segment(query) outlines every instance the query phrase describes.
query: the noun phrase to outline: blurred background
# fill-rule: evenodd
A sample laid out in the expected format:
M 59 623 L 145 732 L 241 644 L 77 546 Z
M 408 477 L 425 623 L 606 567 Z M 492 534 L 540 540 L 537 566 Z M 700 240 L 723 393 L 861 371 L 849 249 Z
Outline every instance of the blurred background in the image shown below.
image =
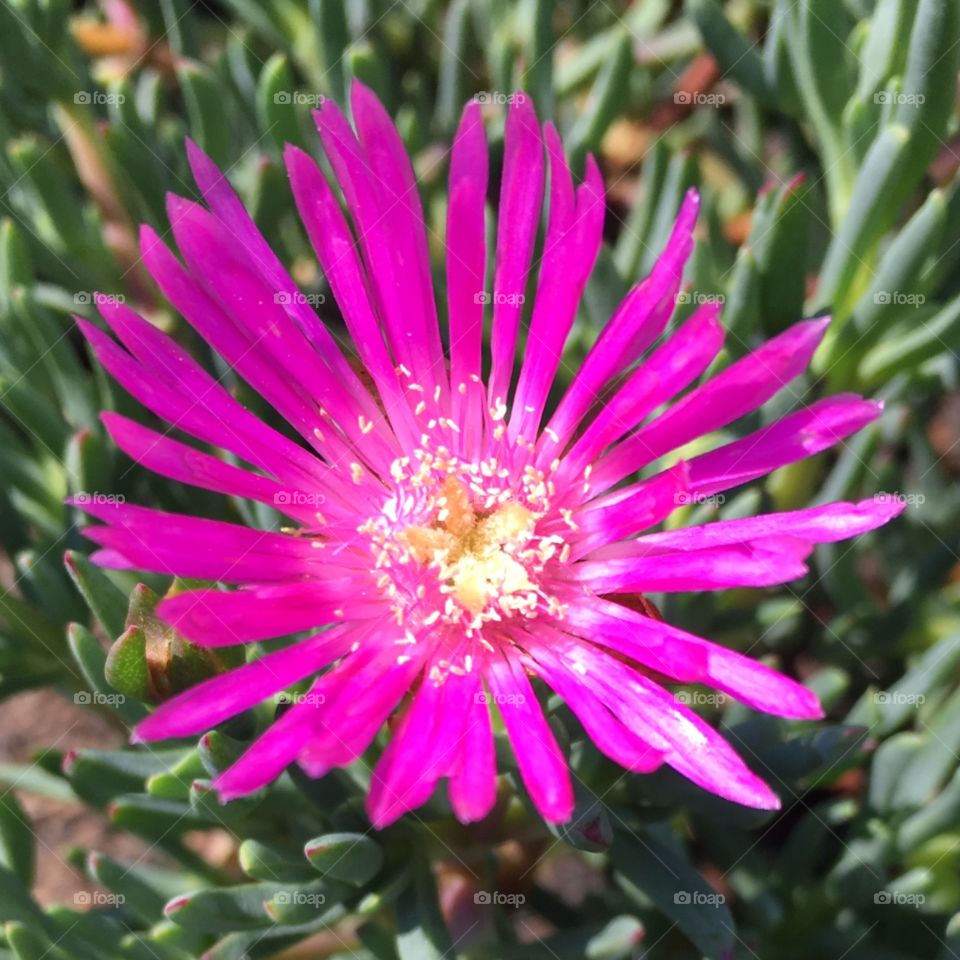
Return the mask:
M 0 19 L 0 914 L 0 959 L 330 957 L 380 960 L 614 958 L 946 960 L 960 956 L 960 383 L 960 213 L 957 102 L 960 17 L 957 0 L 598 0 L 348 0 L 139 0 L 1 0 Z M 784 797 L 779 814 L 745 810 L 708 795 L 667 771 L 625 778 L 598 755 L 561 704 L 550 704 L 578 777 L 578 818 L 566 829 L 546 828 L 526 802 L 505 754 L 502 808 L 492 822 L 461 829 L 440 797 L 384 834 L 371 834 L 361 808 L 366 765 L 313 783 L 287 776 L 267 792 L 218 807 L 207 786 L 267 718 L 262 709 L 193 743 L 151 750 L 126 746 L 128 728 L 154 703 L 223 667 L 167 630 L 151 613 L 170 582 L 93 569 L 66 495 L 85 493 L 276 528 L 273 511 L 178 486 L 142 471 L 109 445 L 97 416 L 103 408 L 151 419 L 91 362 L 70 318 L 95 315 L 95 293 L 124 301 L 185 343 L 251 407 L 270 414 L 166 306 L 138 258 L 136 227 L 146 221 L 166 237 L 165 192 L 195 196 L 182 141 L 189 134 L 220 164 L 320 315 L 336 330 L 342 322 L 296 217 L 280 156 L 285 141 L 320 155 L 309 112 L 325 97 L 341 102 L 353 77 L 372 86 L 393 113 L 421 180 L 440 301 L 448 146 L 465 101 L 483 103 L 492 154 L 490 213 L 495 216 L 504 117 L 512 92 L 523 89 L 560 129 L 579 177 L 588 151 L 598 158 L 608 190 L 605 246 L 585 296 L 562 370 L 573 371 L 626 290 L 651 268 L 687 187 L 703 191 L 698 243 L 673 323 L 709 299 L 724 301 L 725 364 L 802 317 L 831 312 L 835 320 L 808 376 L 712 443 L 743 434 L 826 392 L 859 391 L 886 401 L 883 418 L 839 447 L 726 497 L 686 508 L 670 519 L 676 525 L 882 493 L 907 503 L 902 519 L 861 540 L 818 548 L 808 579 L 781 589 L 653 598 L 669 621 L 775 664 L 816 689 L 829 720 L 809 725 L 760 716 L 703 690 L 681 691 Z

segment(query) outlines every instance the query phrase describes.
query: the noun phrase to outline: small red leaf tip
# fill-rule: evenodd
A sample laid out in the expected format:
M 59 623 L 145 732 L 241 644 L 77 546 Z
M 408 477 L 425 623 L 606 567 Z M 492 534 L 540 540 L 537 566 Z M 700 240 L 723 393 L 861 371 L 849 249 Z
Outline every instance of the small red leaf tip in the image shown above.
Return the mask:
M 171 916 L 190 902 L 190 898 L 189 895 L 181 895 L 169 901 L 165 906 L 163 910 L 165 916 L 169 917 Z

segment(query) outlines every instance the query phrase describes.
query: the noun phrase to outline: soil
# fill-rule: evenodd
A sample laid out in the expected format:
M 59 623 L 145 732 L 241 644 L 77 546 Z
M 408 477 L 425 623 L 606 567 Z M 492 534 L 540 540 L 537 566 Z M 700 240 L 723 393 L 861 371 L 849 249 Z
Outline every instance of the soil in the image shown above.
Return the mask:
M 90 902 L 90 894 L 98 887 L 69 863 L 68 855 L 71 850 L 100 851 L 122 860 L 133 861 L 146 855 L 146 846 L 134 837 L 112 830 L 103 815 L 82 805 L 63 802 L 21 790 L 14 790 L 30 821 L 35 835 L 37 868 L 33 894 L 42 906 L 59 903 L 76 908 Z M 113 748 L 122 745 L 123 735 L 106 720 L 90 710 L 75 705 L 50 690 L 38 690 L 20 694 L 0 703 L 0 762 L 29 763 L 36 751 L 45 747 L 65 751 L 82 748 Z

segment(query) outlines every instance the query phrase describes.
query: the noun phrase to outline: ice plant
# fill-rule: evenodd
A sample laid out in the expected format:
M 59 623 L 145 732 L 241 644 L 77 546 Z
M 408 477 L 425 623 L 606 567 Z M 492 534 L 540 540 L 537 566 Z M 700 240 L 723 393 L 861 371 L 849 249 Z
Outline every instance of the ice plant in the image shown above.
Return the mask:
M 245 464 L 241 467 L 111 412 L 102 417 L 115 442 L 139 464 L 179 482 L 275 506 L 293 524 L 279 533 L 111 502 L 83 506 L 105 524 L 86 529 L 104 566 L 142 569 L 220 584 L 173 595 L 158 607 L 159 615 L 197 644 L 217 648 L 309 631 L 310 635 L 189 690 L 158 708 L 137 730 L 144 741 L 199 734 L 293 684 L 313 678 L 312 695 L 298 698 L 215 784 L 225 799 L 261 788 L 295 762 L 314 778 L 360 757 L 393 715 L 392 734 L 373 771 L 367 810 L 378 827 L 423 803 L 445 777 L 453 810 L 463 822 L 485 817 L 496 799 L 491 702 L 499 711 L 530 798 L 550 822 L 570 818 L 573 802 L 569 770 L 530 682 L 535 676 L 561 696 L 601 751 L 632 772 L 667 764 L 707 790 L 748 806 L 774 808 L 779 799 L 713 728 L 672 694 L 663 681 L 706 684 L 762 711 L 793 719 L 822 715 L 814 693 L 756 661 L 662 622 L 642 599 L 645 593 L 773 586 L 804 575 L 812 546 L 869 531 L 900 511 L 893 500 L 868 500 L 651 532 L 678 507 L 743 484 L 833 445 L 879 416 L 879 404 L 851 395 L 829 397 L 684 461 L 672 452 L 753 412 L 802 373 L 820 341 L 826 320 L 804 321 L 700 383 L 724 342 L 716 303 L 705 304 L 666 337 L 694 230 L 699 199 L 688 194 L 655 269 L 621 303 L 549 417 L 548 398 L 581 295 L 600 247 L 605 204 L 600 173 L 592 157 L 576 187 L 555 129 L 540 127 L 530 101 L 518 95 L 508 111 L 494 263 L 489 271 L 484 224 L 488 182 L 487 149 L 479 106 L 467 105 L 452 148 L 446 235 L 446 350 L 431 279 L 427 234 L 410 161 L 384 107 L 359 83 L 352 89 L 353 128 L 332 102 L 316 112 L 317 128 L 350 216 L 312 158 L 291 146 L 285 156 L 296 204 L 353 342 L 359 364 L 348 357 L 263 239 L 226 180 L 202 152 L 188 143 L 190 163 L 206 206 L 171 196 L 168 215 L 182 262 L 147 226 L 141 231 L 142 258 L 166 297 L 200 335 L 303 439 L 299 443 L 252 414 L 174 341 L 122 304 L 102 300 L 99 311 L 115 337 L 77 318 L 97 357 L 122 386 L 163 421 Z M 541 253 L 535 254 L 546 180 L 550 195 Z M 488 374 L 482 357 L 486 314 L 490 320 Z M 517 377 L 513 377 L 523 317 L 528 316 Z M 527 312 L 523 296 L 533 275 L 536 294 Z

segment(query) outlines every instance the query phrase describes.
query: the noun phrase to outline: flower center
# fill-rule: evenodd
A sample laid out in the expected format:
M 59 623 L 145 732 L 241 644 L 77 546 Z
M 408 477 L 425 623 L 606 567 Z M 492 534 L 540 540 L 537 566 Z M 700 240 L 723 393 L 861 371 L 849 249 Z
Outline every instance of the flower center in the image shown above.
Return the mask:
M 545 571 L 549 563 L 564 559 L 568 550 L 561 536 L 537 533 L 538 522 L 548 514 L 552 487 L 539 472 L 529 468 L 518 481 L 493 461 L 477 465 L 420 451 L 412 458 L 404 458 L 393 466 L 396 493 L 385 503 L 381 514 L 367 521 L 359 530 L 371 538 L 379 587 L 390 597 L 398 625 L 455 625 L 471 634 L 490 621 L 501 621 L 510 616 L 536 617 L 541 609 L 555 612 L 560 604 L 544 590 Z
M 436 522 L 431 526 L 412 525 L 401 531 L 397 537 L 407 544 L 414 559 L 423 566 L 438 566 L 438 575 L 460 606 L 475 616 L 480 615 L 492 600 L 497 599 L 536 603 L 536 586 L 531 582 L 524 562 L 524 549 L 532 539 L 537 515 L 519 503 L 510 500 L 484 516 L 477 515 L 464 484 L 452 474 L 444 482 Z

